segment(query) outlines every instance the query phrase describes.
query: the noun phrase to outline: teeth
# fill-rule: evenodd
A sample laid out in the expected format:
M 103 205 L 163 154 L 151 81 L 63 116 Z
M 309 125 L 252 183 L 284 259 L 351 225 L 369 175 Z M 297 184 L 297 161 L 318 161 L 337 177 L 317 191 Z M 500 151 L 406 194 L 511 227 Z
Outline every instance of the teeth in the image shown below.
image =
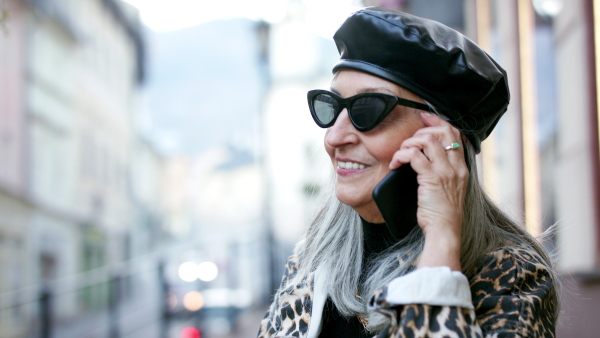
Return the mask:
M 343 169 L 364 169 L 365 167 L 365 165 L 353 162 L 340 162 L 342 161 L 338 162 L 338 166 Z

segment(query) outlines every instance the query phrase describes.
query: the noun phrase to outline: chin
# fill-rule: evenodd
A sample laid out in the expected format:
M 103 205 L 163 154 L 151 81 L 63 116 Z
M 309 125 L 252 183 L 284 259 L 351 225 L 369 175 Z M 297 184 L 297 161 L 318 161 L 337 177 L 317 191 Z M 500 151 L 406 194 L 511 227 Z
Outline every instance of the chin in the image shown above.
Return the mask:
M 365 196 L 362 196 L 355 192 L 350 191 L 341 189 L 336 189 L 336 197 L 340 202 L 349 206 L 356 210 L 360 206 L 368 203 L 369 201 L 365 201 Z

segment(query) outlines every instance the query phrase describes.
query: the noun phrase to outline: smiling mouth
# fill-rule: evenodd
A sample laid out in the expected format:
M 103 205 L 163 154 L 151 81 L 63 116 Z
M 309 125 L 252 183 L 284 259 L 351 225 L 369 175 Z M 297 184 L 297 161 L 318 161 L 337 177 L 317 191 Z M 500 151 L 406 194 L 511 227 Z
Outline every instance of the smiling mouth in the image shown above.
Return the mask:
M 338 161 L 338 167 L 344 169 L 364 169 L 366 166 L 363 164 L 358 163 L 354 162 L 346 162 Z

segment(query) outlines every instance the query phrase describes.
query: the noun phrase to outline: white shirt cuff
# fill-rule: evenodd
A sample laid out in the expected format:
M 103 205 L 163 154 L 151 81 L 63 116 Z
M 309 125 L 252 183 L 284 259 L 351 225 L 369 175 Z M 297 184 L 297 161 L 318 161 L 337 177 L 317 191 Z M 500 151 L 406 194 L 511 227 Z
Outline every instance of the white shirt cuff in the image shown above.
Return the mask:
M 465 275 L 457 271 L 451 271 L 449 267 L 424 267 L 403 276 L 396 278 L 389 283 L 385 299 L 389 305 L 425 304 L 439 306 L 455 306 L 473 309 L 469 284 L 468 280 Z

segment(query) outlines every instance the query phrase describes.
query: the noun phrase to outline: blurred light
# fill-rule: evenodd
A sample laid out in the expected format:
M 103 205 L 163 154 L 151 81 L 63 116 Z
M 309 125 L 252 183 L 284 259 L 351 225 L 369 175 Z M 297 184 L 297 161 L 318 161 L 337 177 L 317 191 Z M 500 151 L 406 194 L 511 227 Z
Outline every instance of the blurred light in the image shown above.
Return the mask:
M 238 290 L 233 290 L 233 304 L 238 307 L 242 308 L 250 306 L 250 305 L 252 301 L 252 295 L 248 290 L 240 289 L 236 289 Z
M 197 291 L 189 291 L 184 295 L 183 300 L 183 305 L 186 310 L 194 312 L 200 310 L 204 305 L 204 299 L 203 294 Z
M 554 17 L 558 15 L 562 10 L 564 5 L 562 0 L 533 0 L 533 6 L 535 10 L 540 16 L 549 17 Z
M 201 338 L 201 334 L 200 334 L 199 330 L 193 327 L 186 327 L 182 329 L 180 337 L 183 338 Z
M 207 307 L 227 307 L 231 305 L 230 298 L 229 293 L 230 295 L 230 290 L 225 288 L 213 288 L 204 290 L 204 294 Z
M 203 294 L 205 302 L 205 307 L 229 307 L 231 306 L 240 308 L 244 308 L 250 306 L 252 299 L 252 294 L 248 290 L 240 289 L 216 288 L 212 288 L 203 290 Z
M 173 292 L 169 292 L 167 296 L 167 305 L 170 310 L 174 310 L 177 306 L 178 302 L 177 297 Z
M 197 276 L 200 280 L 208 282 L 214 280 L 218 275 L 218 268 L 216 264 L 212 262 L 204 262 L 200 264 L 199 264 L 197 269 Z
M 192 282 L 198 278 L 198 267 L 195 263 L 191 262 L 185 262 L 180 265 L 178 270 L 178 274 L 180 278 L 184 281 L 188 282 Z

